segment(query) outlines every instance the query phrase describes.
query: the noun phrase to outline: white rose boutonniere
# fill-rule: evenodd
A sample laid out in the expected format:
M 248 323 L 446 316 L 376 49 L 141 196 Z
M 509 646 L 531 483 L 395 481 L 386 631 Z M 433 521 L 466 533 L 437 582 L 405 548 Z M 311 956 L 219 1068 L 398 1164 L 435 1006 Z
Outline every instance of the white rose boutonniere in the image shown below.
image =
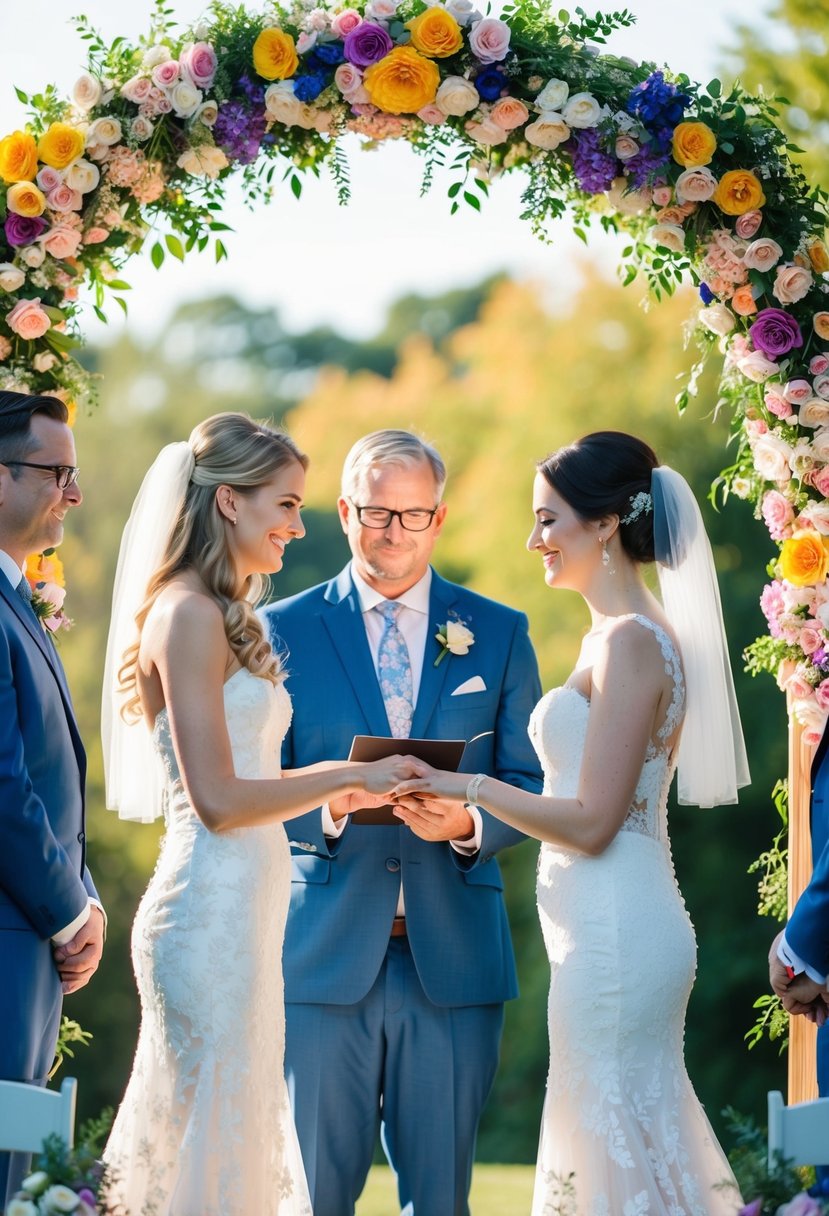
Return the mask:
M 464 655 L 468 653 L 469 649 L 474 643 L 475 639 L 471 630 L 461 622 L 457 620 L 449 620 L 443 625 L 439 627 L 435 636 L 443 648 L 435 661 L 434 666 L 438 666 L 445 656 L 449 653 L 456 655 Z

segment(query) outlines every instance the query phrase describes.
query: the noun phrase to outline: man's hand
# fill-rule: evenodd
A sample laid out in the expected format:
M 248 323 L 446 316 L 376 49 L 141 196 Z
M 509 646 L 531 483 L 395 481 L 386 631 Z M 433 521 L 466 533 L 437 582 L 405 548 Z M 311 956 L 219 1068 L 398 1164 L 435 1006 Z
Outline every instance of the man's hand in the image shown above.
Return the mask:
M 396 801 L 395 815 L 403 821 L 420 838 L 429 841 L 456 841 L 461 842 L 474 836 L 475 826 L 473 818 L 461 802 L 447 799 L 436 799 L 404 797 Z
M 791 981 L 785 965 L 778 956 L 778 948 L 783 935 L 782 929 L 772 943 L 768 956 L 770 985 L 777 996 L 782 999 L 786 996 L 789 985 Z
M 804 972 L 792 978 L 782 999 L 784 1008 L 793 1016 L 801 1015 L 820 1026 L 826 1022 L 827 1008 L 824 998 L 829 995 L 823 986 L 809 978 Z
M 98 906 L 93 906 L 87 921 L 70 941 L 53 949 L 53 956 L 61 979 L 64 995 L 78 990 L 87 984 L 98 967 L 103 952 L 105 923 L 103 914 Z
M 386 796 L 372 794 L 366 791 L 357 791 L 329 800 L 328 804 L 332 819 L 336 822 L 353 812 L 365 809 L 372 809 L 386 805 L 389 800 Z

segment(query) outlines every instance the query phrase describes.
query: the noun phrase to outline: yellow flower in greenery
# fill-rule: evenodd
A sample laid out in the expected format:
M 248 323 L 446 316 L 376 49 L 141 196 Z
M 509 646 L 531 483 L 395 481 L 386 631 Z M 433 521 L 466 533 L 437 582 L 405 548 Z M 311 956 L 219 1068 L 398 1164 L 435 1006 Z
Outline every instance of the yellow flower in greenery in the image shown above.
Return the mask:
M 818 238 L 809 243 L 807 252 L 812 269 L 817 273 L 826 273 L 829 269 L 829 253 L 823 241 Z
M 38 155 L 44 163 L 56 169 L 64 169 L 80 156 L 85 148 L 85 135 L 77 128 L 61 122 L 54 122 L 40 139 L 38 145 Z
M 43 193 L 34 183 L 27 181 L 19 181 L 10 186 L 7 193 L 7 204 L 8 210 L 21 216 L 32 217 L 40 216 L 46 208 L 46 199 Z
M 406 27 L 411 33 L 411 44 L 418 51 L 427 56 L 441 58 L 451 56 L 463 47 L 463 38 L 460 26 L 454 17 L 444 9 L 437 7 L 427 8 L 418 16 L 406 23 Z
M 824 581 L 829 570 L 829 543 L 819 532 L 811 530 L 801 530 L 795 532 L 792 537 L 784 542 L 779 559 L 779 568 L 782 578 L 794 585 L 802 587 L 815 585 Z
M 372 103 L 384 112 L 394 114 L 415 113 L 426 105 L 434 101 L 440 81 L 439 70 L 432 60 L 420 55 L 412 46 L 398 46 L 383 58 L 366 69 L 363 82 Z
M 750 170 L 732 170 L 723 175 L 713 196 L 713 201 L 726 215 L 740 215 L 763 206 L 766 200 L 760 181 Z
M 34 179 L 37 172 L 38 160 L 36 142 L 30 134 L 16 131 L 0 141 L 0 176 L 7 183 Z
M 257 38 L 253 48 L 253 63 L 258 74 L 266 80 L 284 80 L 293 75 L 299 63 L 293 36 L 274 26 L 263 30 Z
M 717 146 L 716 138 L 711 130 L 705 123 L 688 121 L 679 123 L 673 132 L 673 158 L 679 164 L 687 168 L 704 166 L 710 163 Z

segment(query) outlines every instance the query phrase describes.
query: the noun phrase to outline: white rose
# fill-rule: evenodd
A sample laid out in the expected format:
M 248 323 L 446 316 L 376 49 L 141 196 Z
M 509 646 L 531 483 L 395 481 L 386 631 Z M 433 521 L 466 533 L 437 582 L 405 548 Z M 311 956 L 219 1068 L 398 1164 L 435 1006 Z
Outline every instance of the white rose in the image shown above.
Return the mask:
M 480 102 L 480 97 L 474 85 L 464 77 L 450 76 L 443 81 L 438 89 L 435 100 L 437 105 L 446 116 L 462 116 L 477 108 Z
M 571 95 L 562 112 L 563 119 L 571 128 L 584 129 L 593 127 L 598 123 L 602 110 L 601 105 L 592 94 L 583 92 Z
M 73 88 L 73 101 L 80 110 L 86 112 L 92 109 L 100 102 L 103 90 L 100 81 L 89 73 L 84 72 L 78 79 Z
M 548 81 L 535 100 L 535 107 L 540 111 L 560 111 L 569 96 L 569 86 L 567 82 L 554 78 Z
M 829 428 L 824 428 L 816 431 L 812 443 L 812 453 L 819 463 L 829 463 Z
M 553 111 L 543 111 L 533 123 L 527 125 L 524 131 L 524 137 L 530 144 L 545 150 L 553 150 L 570 137 L 570 128 L 560 113 Z
M 811 527 L 823 535 L 829 535 L 829 503 L 823 502 L 811 502 L 799 515 L 798 526 L 802 527 L 806 526 Z M 824 608 L 829 610 L 829 604 L 825 604 Z M 821 617 L 819 610 L 817 616 Z
M 49 371 L 57 362 L 57 357 L 50 352 L 42 352 L 34 357 L 33 362 L 34 370 L 40 373 Z
M 615 154 L 619 160 L 624 161 L 631 159 L 637 155 L 640 150 L 640 146 L 636 139 L 627 134 L 621 134 L 616 137 L 615 144 Z
M 480 20 L 482 16 L 474 7 L 470 0 L 447 0 L 445 8 L 448 13 L 453 16 L 460 26 L 465 27 L 469 25 L 472 21 Z
M 685 231 L 680 225 L 669 223 L 658 223 L 651 229 L 651 243 L 678 253 L 684 252 L 685 247 Z M 718 329 L 713 332 L 722 332 Z M 732 327 L 734 322 L 732 316 Z M 707 312 L 711 311 L 709 307 Z
M 453 655 L 463 655 L 468 653 L 469 649 L 474 643 L 474 635 L 466 626 L 459 622 L 450 620 L 446 623 L 445 631 L 446 639 L 445 646 Z
M 0 263 L 0 290 L 7 292 L 15 292 L 21 287 L 25 280 L 25 275 L 23 271 L 9 262 Z
M 199 122 L 208 127 L 212 127 L 215 123 L 218 117 L 218 103 L 213 100 L 209 100 L 202 103 L 198 108 L 193 116 L 194 123 Z
M 771 238 L 765 237 L 750 242 L 743 255 L 743 262 L 747 268 L 765 272 L 775 266 L 783 254 L 783 248 Z
M 390 20 L 396 13 L 399 4 L 399 0 L 371 0 L 365 11 L 365 19 L 372 19 L 378 21 L 383 21 Z
M 177 165 L 193 176 L 205 176 L 215 181 L 219 174 L 229 163 L 223 151 L 213 145 L 203 145 L 197 148 L 191 148 L 184 152 L 177 160 Z
M 66 185 L 82 194 L 88 193 L 96 188 L 100 180 L 100 171 L 97 166 L 85 159 L 79 158 L 68 167 L 65 174 Z
M 18 257 L 24 262 L 27 267 L 34 269 L 38 268 L 43 264 L 46 255 L 43 249 L 38 245 L 29 245 L 18 250 Z
M 754 464 L 757 471 L 764 480 L 775 482 L 789 481 L 790 475 L 790 466 L 789 462 L 792 450 L 789 445 L 773 433 L 769 432 L 759 437 L 752 446 L 752 452 Z
M 181 80 L 169 91 L 169 97 L 175 113 L 180 117 L 189 117 L 195 113 L 202 101 L 203 95 L 199 89 L 187 81 Z
M 9 1203 L 5 1209 L 6 1216 L 38 1216 L 38 1209 L 35 1203 L 28 1199 L 13 1198 Z
M 723 303 L 716 303 L 700 310 L 698 317 L 699 322 L 711 332 L 719 336 L 723 336 L 729 333 L 735 327 L 736 319 L 733 313 Z
M 806 401 L 798 410 L 798 422 L 803 426 L 815 429 L 821 427 L 829 426 L 829 401 L 822 400 L 816 396 Z
M 779 374 L 779 367 L 765 356 L 761 351 L 753 351 L 737 360 L 737 367 L 745 377 L 755 383 L 763 383 L 772 376 Z
M 287 126 L 298 125 L 302 111 L 302 103 L 295 97 L 293 82 L 286 80 L 269 85 L 265 93 L 265 104 L 268 115 L 274 120 L 282 123 Z
M 49 1183 L 49 1175 L 43 1171 L 36 1171 L 26 1177 L 21 1185 L 21 1189 L 29 1195 L 38 1196 L 45 1190 Z
M 122 128 L 119 120 L 111 117 L 103 117 L 96 120 L 89 126 L 86 136 L 86 144 L 88 148 L 96 145 L 113 146 L 122 139 Z
M 73 1212 L 80 1202 L 78 1195 L 68 1187 L 58 1184 L 49 1187 L 43 1196 L 43 1202 L 46 1206 L 46 1210 L 55 1210 L 59 1212 Z
M 608 199 L 614 209 L 625 215 L 637 215 L 642 213 L 652 204 L 652 191 L 648 186 L 637 190 L 628 189 L 629 180 L 623 176 L 614 179 L 607 193 Z
M 150 119 L 142 115 L 138 115 L 132 121 L 130 125 L 130 134 L 137 142 L 142 143 L 150 139 L 154 130 L 154 126 Z
M 143 68 L 148 71 L 171 58 L 171 53 L 168 47 L 162 45 L 158 45 L 149 49 L 145 54 L 142 61 Z

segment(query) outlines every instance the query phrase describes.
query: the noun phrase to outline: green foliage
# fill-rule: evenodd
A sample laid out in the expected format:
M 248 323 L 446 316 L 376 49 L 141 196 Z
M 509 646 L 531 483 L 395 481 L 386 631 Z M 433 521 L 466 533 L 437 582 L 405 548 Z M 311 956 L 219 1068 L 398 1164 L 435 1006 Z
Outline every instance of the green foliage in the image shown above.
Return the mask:
M 86 1030 L 76 1021 L 64 1015 L 61 1021 L 55 1052 L 55 1059 L 49 1075 L 50 1079 L 55 1076 L 66 1057 L 74 1058 L 73 1044 L 84 1046 L 88 1046 L 93 1037 L 92 1033 Z
M 728 1156 L 746 1205 L 762 1199 L 762 1207 L 757 1216 L 775 1216 L 781 1205 L 787 1203 L 814 1180 L 813 1171 L 797 1168 L 778 1157 L 771 1169 L 768 1165 L 766 1131 L 758 1127 L 754 1120 L 739 1113 L 731 1106 L 724 1111 L 724 1116 L 736 1146 Z

